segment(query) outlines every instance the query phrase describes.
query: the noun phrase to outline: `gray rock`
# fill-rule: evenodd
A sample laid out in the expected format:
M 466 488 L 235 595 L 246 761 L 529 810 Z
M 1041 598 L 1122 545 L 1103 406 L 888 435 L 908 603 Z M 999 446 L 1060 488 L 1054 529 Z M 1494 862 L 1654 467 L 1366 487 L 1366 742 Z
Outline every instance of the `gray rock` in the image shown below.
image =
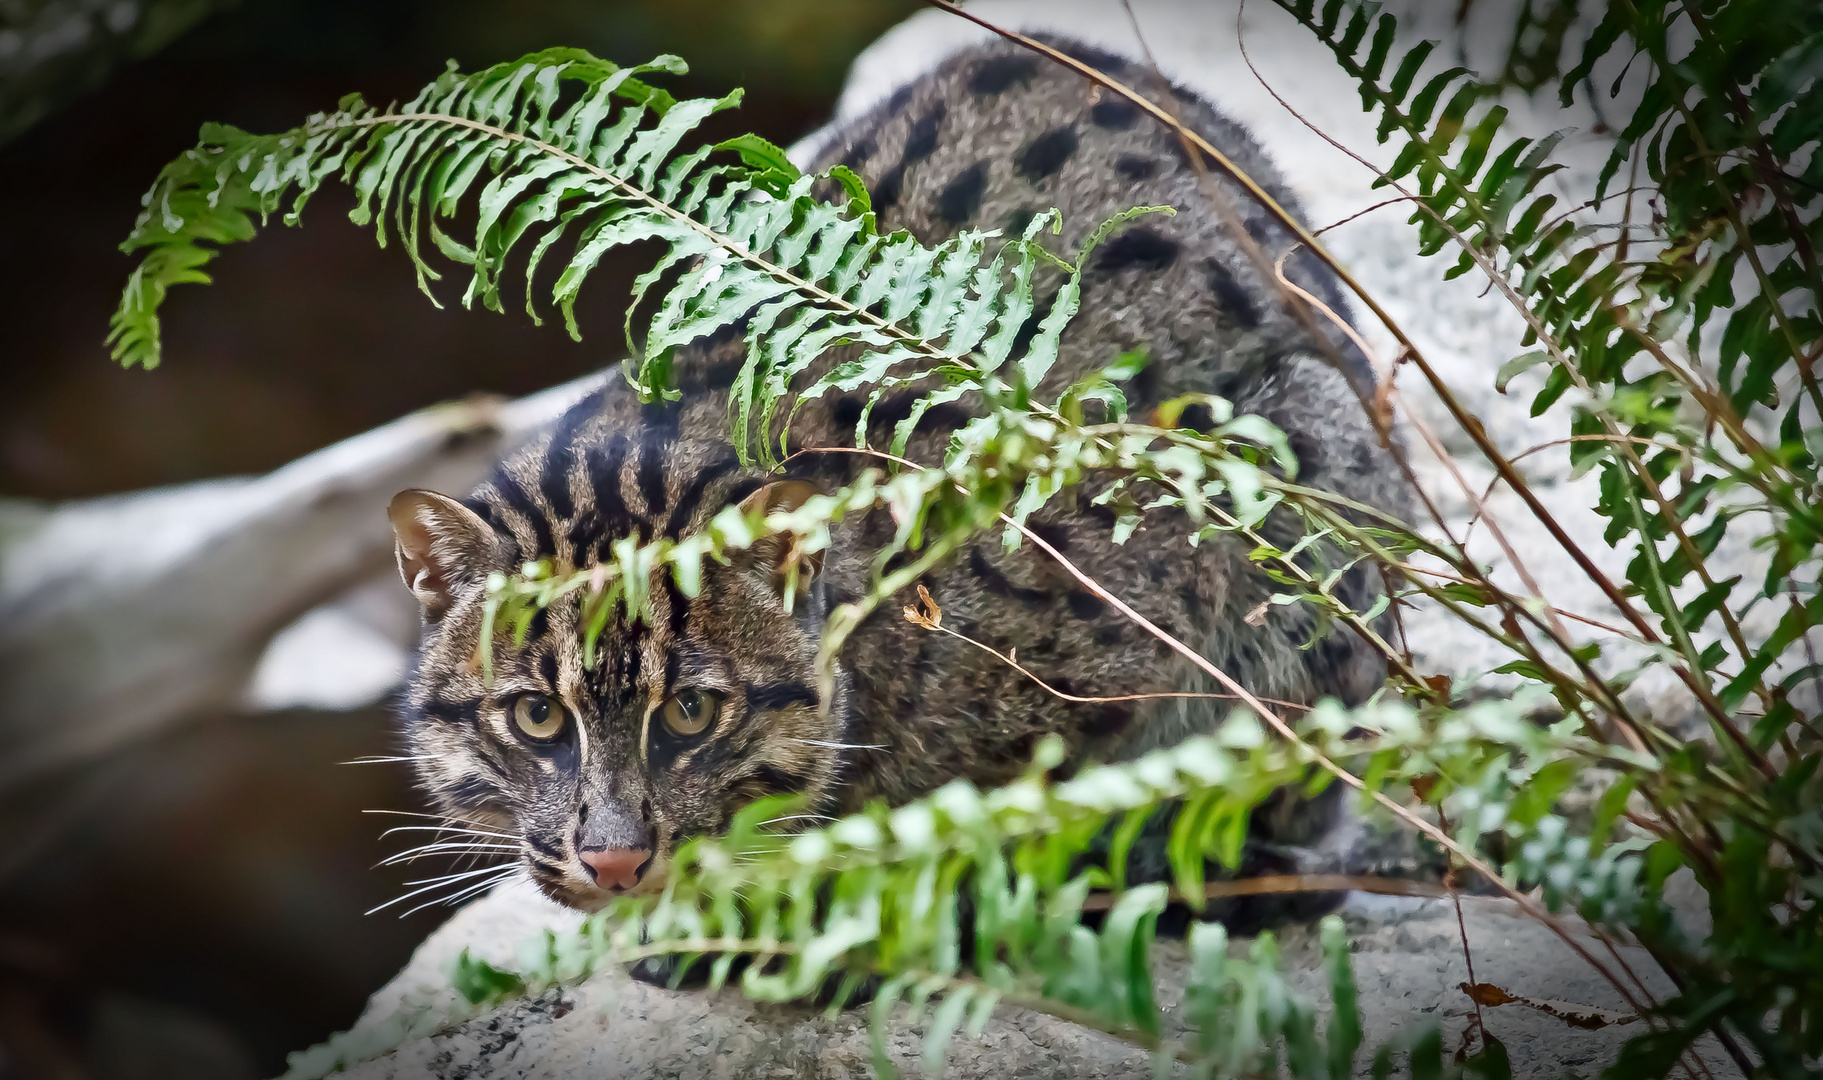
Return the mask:
M 867 1009 L 852 1009 L 832 1017 L 817 1009 L 754 1003 L 734 992 L 670 991 L 630 980 L 618 968 L 601 971 L 579 983 L 475 1015 L 451 988 L 450 971 L 463 948 L 504 968 L 517 965 L 516 947 L 539 946 L 544 931 L 573 931 L 578 917 L 549 903 L 528 884 L 516 881 L 462 910 L 423 944 L 401 975 L 379 993 L 341 1048 L 352 1057 L 403 1044 L 349 1068 L 350 1080 L 409 1080 L 432 1077 L 472 1080 L 665 1077 L 686 1080 L 738 1077 L 860 1078 L 872 1075 Z M 1427 1023 L 1439 1025 L 1449 1050 L 1475 1025 L 1473 1003 L 1458 987 L 1468 979 L 1461 938 L 1468 937 L 1477 980 L 1522 996 L 1629 1013 L 1619 995 L 1546 928 L 1497 898 L 1463 897 L 1461 930 L 1452 902 L 1354 895 L 1345 908 L 1366 1036 L 1357 1071 L 1366 1076 L 1373 1047 Z M 957 1035 L 946 1075 L 957 1080 L 1148 1077 L 1154 1074 L 1146 1052 L 1094 1031 L 1025 1009 L 1001 1009 L 976 1040 Z M 1639 1030 L 1638 1021 L 1587 1031 L 1519 1003 L 1482 1010 L 1488 1033 L 1507 1047 L 1517 1076 L 1590 1075 L 1611 1059 L 1621 1042 Z M 1294 925 L 1277 936 L 1293 988 L 1321 1002 L 1328 998 L 1313 929 Z M 1154 974 L 1170 1036 L 1186 963 L 1181 942 L 1159 944 Z M 886 1041 L 900 1071 L 913 1076 L 920 1067 L 924 1028 L 899 1021 Z M 1669 984 L 1639 949 L 1619 951 L 1655 995 L 1669 994 Z M 314 1075 L 331 1062 L 328 1054 L 294 1058 L 294 1075 Z M 1730 1068 L 1713 1045 L 1702 1046 L 1704 1058 L 1718 1071 Z M 1576 940 L 1597 953 L 1604 947 L 1582 933 Z M 1242 956 L 1253 943 L 1236 939 L 1231 951 Z

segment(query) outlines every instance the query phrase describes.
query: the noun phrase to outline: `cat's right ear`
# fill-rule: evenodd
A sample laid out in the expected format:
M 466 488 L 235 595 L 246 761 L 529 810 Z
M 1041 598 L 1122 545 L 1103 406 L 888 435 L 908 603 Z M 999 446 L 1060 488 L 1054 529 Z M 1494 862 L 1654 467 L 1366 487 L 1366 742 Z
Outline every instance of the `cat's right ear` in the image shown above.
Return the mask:
M 483 519 L 454 498 L 426 490 L 410 489 L 398 493 L 388 506 L 388 516 L 394 532 L 396 556 L 402 579 L 423 607 L 426 618 L 434 622 L 454 605 L 458 592 L 484 580 L 493 544 L 492 531 Z

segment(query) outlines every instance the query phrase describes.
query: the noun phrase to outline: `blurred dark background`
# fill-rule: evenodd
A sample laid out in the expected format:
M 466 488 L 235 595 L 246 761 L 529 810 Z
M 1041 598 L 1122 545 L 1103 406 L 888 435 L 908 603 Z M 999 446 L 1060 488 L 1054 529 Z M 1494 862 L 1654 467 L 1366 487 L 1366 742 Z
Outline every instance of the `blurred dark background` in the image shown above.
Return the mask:
M 267 469 L 425 404 L 485 389 L 514 395 L 550 385 L 619 358 L 618 302 L 628 275 L 606 274 L 594 283 L 590 338 L 581 345 L 521 317 L 435 309 L 417 293 L 405 258 L 346 221 L 347 193 L 328 187 L 310 209 L 308 229 L 273 227 L 259 242 L 233 249 L 215 264 L 216 285 L 176 290 L 166 318 L 166 366 L 154 373 L 123 373 L 109 364 L 102 337 L 132 259 L 117 251 L 158 168 L 191 144 L 200 123 L 215 119 L 253 130 L 281 130 L 355 89 L 377 102 L 410 96 L 453 58 L 468 70 L 555 44 L 576 45 L 624 63 L 671 51 L 688 59 L 693 74 L 669 84 L 679 95 L 749 90 L 742 108 L 716 118 L 720 131 L 757 130 L 783 144 L 824 121 L 852 55 L 912 7 L 909 0 L 240 0 L 202 21 L 149 59 L 118 65 L 94 88 L 0 146 L 0 339 L 0 494 L 67 498 Z M 32 0 L 0 0 L 0 22 L 10 7 L 33 8 Z
M 117 251 L 158 168 L 188 146 L 205 119 L 263 131 L 290 126 L 355 89 L 375 101 L 408 96 L 453 58 L 468 69 L 555 44 L 577 45 L 623 63 L 674 51 L 694 70 L 671 87 L 681 95 L 747 87 L 746 103 L 710 134 L 755 130 L 784 145 L 825 120 L 853 54 L 914 6 L 905 0 L 495 0 L 0 0 L 0 419 L 0 500 L 63 500 L 265 470 L 434 402 L 486 391 L 519 396 L 619 359 L 619 307 L 632 267 L 606 266 L 583 299 L 584 344 L 518 315 L 434 309 L 417 291 L 404 255 L 346 221 L 347 192 L 327 187 L 296 231 L 279 225 L 216 262 L 217 285 L 177 289 L 166 309 L 164 367 L 127 373 L 110 364 L 102 338 L 132 259 Z M 360 913 L 402 892 L 411 869 L 370 867 L 405 844 L 377 839 L 386 821 L 359 811 L 415 805 L 402 768 L 336 763 L 389 750 L 388 717 L 381 709 L 205 718 L 42 787 L 30 807 L 0 807 L 0 1078 L 237 1078 L 280 1073 L 285 1055 L 344 1027 L 448 910 L 436 908 L 405 919 Z

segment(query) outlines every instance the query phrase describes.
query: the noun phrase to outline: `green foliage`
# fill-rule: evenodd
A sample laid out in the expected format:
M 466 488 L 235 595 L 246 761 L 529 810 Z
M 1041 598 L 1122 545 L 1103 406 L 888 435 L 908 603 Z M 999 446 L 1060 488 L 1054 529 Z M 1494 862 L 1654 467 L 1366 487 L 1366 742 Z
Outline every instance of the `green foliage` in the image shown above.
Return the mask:
M 1392 63 L 1393 19 L 1369 6 L 1280 2 L 1331 46 L 1400 151 L 1381 183 L 1410 182 L 1424 253 L 1459 248 L 1448 277 L 1479 267 L 1527 317 L 1526 353 L 1500 368 L 1498 386 L 1534 366 L 1546 373 L 1531 410 L 1563 416 L 1575 467 L 1599 472 L 1606 542 L 1632 550 L 1624 583 L 1605 586 L 1630 627 L 1603 644 L 1611 654 L 1635 656 L 1634 667 L 1597 679 L 1585 667 L 1573 688 L 1562 665 L 1535 655 L 1509 669 L 1553 684 L 1565 708 L 1609 718 L 1661 757 L 1653 770 L 1628 771 L 1597 809 L 1594 832 L 1548 816 L 1521 855 L 1518 873 L 1601 924 L 1629 929 L 1678 977 L 1682 991 L 1662 1006 L 1672 1029 L 1634 1040 L 1616 1076 L 1664 1073 L 1698 1029 L 1732 1030 L 1781 1075 L 1801 1072 L 1823 1044 L 1823 1025 L 1809 1005 L 1823 990 L 1811 974 L 1823 960 L 1816 909 L 1819 731 L 1792 699 L 1817 672 L 1803 635 L 1819 622 L 1817 461 L 1823 406 L 1812 364 L 1823 345 L 1819 158 L 1804 147 L 1816 135 L 1823 10 L 1804 2 L 1613 3 L 1576 48 L 1559 4 L 1519 18 L 1533 54 L 1490 83 L 1454 68 L 1420 79 L 1430 46 L 1421 44 Z M 1543 86 L 1521 73 L 1576 53 L 1558 88 L 1567 106 L 1580 87 L 1605 112 L 1632 108 L 1588 204 L 1566 208 L 1543 186 L 1559 136 L 1502 140 L 1503 92 Z M 1688 743 L 1632 714 L 1618 693 L 1651 667 L 1668 667 L 1692 692 L 1714 740 Z M 1716 931 L 1708 942 L 1682 942 L 1657 898 L 1666 875 L 1686 865 L 1710 893 Z M 1707 563 L 1731 532 L 1742 532 L 1769 558 L 1761 580 L 1712 577 Z M 1615 844 L 1610 833 L 1625 808 L 1652 830 Z M 1496 595 L 1479 582 L 1452 599 L 1491 606 Z M 1619 202 L 1621 219 L 1603 223 L 1590 215 Z M 1624 168 L 1630 189 L 1611 191 Z
M 1316 779 L 1311 751 L 1327 753 L 1376 778 L 1376 791 L 1404 787 L 1414 763 L 1523 800 L 1549 767 L 1512 767 L 1521 745 L 1547 761 L 1600 750 L 1574 737 L 1555 738 L 1524 721 L 1529 702 L 1502 701 L 1456 710 L 1417 710 L 1396 701 L 1352 711 L 1325 703 L 1299 722 L 1297 743 L 1267 739 L 1255 717 L 1239 712 L 1216 734 L 1055 783 L 1046 774 L 1064 759 L 1061 741 L 1043 743 L 1024 779 L 985 793 L 960 780 L 898 809 L 879 806 L 826 827 L 786 836 L 764 827 L 787 803 L 774 797 L 744 809 L 724 836 L 696 838 L 680 849 L 664 893 L 655 900 L 622 899 L 571 935 L 552 935 L 512 974 L 463 957 L 453 979 L 464 1000 L 476 1004 L 572 982 L 603 966 L 661 954 L 711 958 L 711 983 L 734 982 L 746 995 L 766 1001 L 797 1001 L 837 984 L 836 1010 L 865 974 L 888 975 L 869 1005 L 880 1033 L 900 1009 L 925 1024 L 925 1065 L 940 1066 L 946 1044 L 961 1030 L 978 1032 L 997 1003 L 1016 1004 L 1083 1023 L 1193 1067 L 1195 1075 L 1269 1075 L 1276 1060 L 1298 1077 L 1349 1078 L 1363 1038 L 1341 920 L 1326 920 L 1320 938 L 1332 1007 L 1320 1009 L 1286 984 L 1271 936 L 1256 939 L 1246 956 L 1235 955 L 1219 925 L 1197 925 L 1190 934 L 1181 1033 L 1171 1033 L 1154 992 L 1152 927 L 1168 896 L 1162 883 L 1122 891 L 1097 931 L 1082 925 L 1081 912 L 1106 871 L 1081 865 L 1080 855 L 1112 822 L 1142 820 L 1175 805 L 1170 841 L 1174 879 L 1182 895 L 1202 895 L 1205 861 L 1232 862 L 1227 840 L 1275 789 Z M 293 1076 L 317 1075 L 350 1062 L 361 1043 L 336 1040 L 294 1064 Z M 755 958 L 737 977 L 730 962 L 736 953 Z M 875 1068 L 890 1076 L 893 1064 L 881 1053 Z M 964 919 L 973 931 L 972 950 L 964 952 Z
M 524 993 L 526 987 L 523 979 L 514 973 L 498 969 L 485 961 L 472 957 L 468 949 L 464 949 L 459 955 L 452 971 L 452 985 L 463 998 L 473 1005 L 487 1004 Z
M 878 1034 L 903 1011 L 929 1019 L 924 1065 L 938 1069 L 956 1032 L 978 1030 L 999 1003 L 1015 1003 L 1089 1025 L 1209 1075 L 1349 1076 L 1364 1042 L 1340 924 L 1322 930 L 1331 1003 L 1322 1009 L 1287 989 L 1269 938 L 1244 959 L 1210 926 L 1192 932 L 1181 1029 L 1166 1030 L 1154 994 L 1151 933 L 1168 888 L 1126 883 L 1123 851 L 1142 823 L 1170 803 L 1171 892 L 1200 905 L 1209 862 L 1233 866 L 1249 813 L 1277 788 L 1343 782 L 1448 848 L 1453 861 L 1649 949 L 1681 989 L 1669 1000 L 1634 997 L 1648 1015 L 1612 1075 L 1665 1075 L 1704 1032 L 1780 1075 L 1805 1075 L 1823 1051 L 1819 730 L 1794 704 L 1822 670 L 1806 642 L 1820 609 L 1816 457 L 1823 403 L 1812 368 L 1823 336 L 1817 125 L 1823 14 L 1799 1 L 1612 4 L 1575 50 L 1563 4 L 1528 10 L 1541 29 L 1494 80 L 1435 66 L 1433 44 L 1400 49 L 1397 22 L 1370 4 L 1279 0 L 1337 57 L 1398 154 L 1380 181 L 1411 197 L 1422 254 L 1457 251 L 1445 277 L 1479 271 L 1527 318 L 1524 352 L 1489 374 L 1499 387 L 1534 385 L 1533 413 L 1556 418 L 1576 468 L 1598 471 L 1606 542 L 1628 553 L 1626 578 L 1611 582 L 1561 529 L 1556 553 L 1593 577 L 1625 625 L 1579 640 L 1559 610 L 1497 584 L 1446 531 L 1426 535 L 1301 484 L 1283 433 L 1213 397 L 1188 397 L 1134 423 L 1121 386 L 1146 360 L 1127 355 L 1048 402 L 1031 393 L 1055 360 L 1089 250 L 1145 207 L 1106 222 L 1073 254 L 1044 246 L 1056 214 L 1039 214 L 1019 237 L 968 231 L 934 247 L 878 229 L 864 189 L 846 169 L 803 177 L 773 144 L 753 136 L 682 151 L 688 133 L 739 96 L 681 101 L 635 77 L 682 70 L 673 57 L 626 70 L 572 50 L 553 50 L 467 76 L 451 71 L 406 105 L 377 111 L 356 98 L 276 137 L 216 127 L 160 176 L 128 247 L 148 249 L 114 320 L 115 353 L 125 364 L 157 363 L 157 312 L 169 285 L 201 279 L 217 245 L 252 236 L 255 215 L 296 214 L 322 183 L 338 176 L 357 191 L 356 220 L 402 242 L 428 292 L 450 261 L 466 269 L 462 301 L 502 309 L 508 254 L 529 247 L 526 281 L 547 256 L 563 261 L 549 297 L 572 329 L 577 291 L 609 248 L 652 239 L 660 254 L 634 287 L 626 376 L 646 400 L 671 396 L 674 350 L 701 335 L 743 324 L 747 351 L 729 414 L 729 437 L 746 459 L 771 464 L 791 410 L 826 391 L 917 392 L 892 454 L 929 406 L 968 395 L 979 407 L 940 465 L 881 460 L 855 483 L 784 515 L 723 514 L 698 536 L 615 546 L 612 566 L 565 576 L 541 565 L 488 584 L 501 648 L 545 605 L 580 602 L 589 639 L 616 609 L 641 615 L 656 573 L 695 593 L 704 564 L 773 531 L 814 553 L 840 516 L 886 505 L 899 525 L 868 594 L 831 615 L 825 661 L 857 622 L 984 528 L 1020 544 L 1023 519 L 1092 472 L 1117 478 L 1096 497 L 1114 512 L 1117 541 L 1164 508 L 1246 548 L 1292 602 L 1351 628 L 1387 654 L 1396 695 L 1353 713 L 1323 704 L 1293 722 L 1256 702 L 1213 736 L 1054 783 L 1050 746 L 1020 783 L 986 794 L 965 785 L 790 836 L 767 831 L 774 803 L 683 849 L 661 898 L 623 902 L 511 973 L 465 960 L 455 982 L 471 1006 L 577 979 L 601 964 L 664 954 L 702 954 L 750 996 L 782 1001 L 884 978 L 871 1007 Z M 1341 574 L 1365 560 L 1399 571 L 1407 599 L 1428 598 L 1508 650 L 1512 700 L 1457 707 L 1452 694 L 1333 593 Z M 1629 189 L 1567 207 L 1548 189 L 1563 136 L 1508 138 L 1505 99 L 1550 84 L 1572 53 L 1560 86 L 1630 108 L 1600 187 L 1627 171 Z M 1377 1076 L 1400 1054 L 1413 1075 L 1507 1075 L 1501 1046 L 1449 1063 L 1434 1027 L 1374 1049 Z M 1682 682 L 1709 729 L 1694 736 L 1640 716 L 1626 689 L 1655 668 Z M 1663 898 L 1667 878 L 1685 869 L 1710 893 L 1713 934 L 1687 941 Z M 1552 513 L 1439 381 L 1432 385 L 1548 532 Z M 1760 580 L 1711 574 L 1711 557 L 1748 531 L 1768 561 Z M 1056 280 L 1059 300 L 1025 347 L 1014 348 L 1041 275 Z M 346 1039 L 301 1058 L 296 1071 L 317 1075 L 374 1049 Z M 1210 431 L 1175 426 L 1192 401 L 1210 406 Z M 1096 932 L 1078 917 L 1104 889 L 1109 913 Z M 968 897 L 976 947 L 963 956 L 960 895 Z M 1606 791 L 1580 809 L 1568 794 L 1589 785 Z M 1434 810 L 1441 829 L 1408 808 L 1414 794 Z M 1625 997 L 1631 985 L 1592 956 Z M 461 241 L 444 224 L 474 220 Z

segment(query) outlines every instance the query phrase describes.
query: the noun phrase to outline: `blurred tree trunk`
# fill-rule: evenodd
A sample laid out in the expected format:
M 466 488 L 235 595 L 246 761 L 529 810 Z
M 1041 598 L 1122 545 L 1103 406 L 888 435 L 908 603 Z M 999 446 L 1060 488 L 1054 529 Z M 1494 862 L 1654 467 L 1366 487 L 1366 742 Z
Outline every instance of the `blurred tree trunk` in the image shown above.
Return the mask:
M 235 5 L 239 0 L 5 0 L 0 3 L 0 146 L 70 101 L 101 86 L 116 66 L 151 55 L 215 12 Z
M 505 449 L 554 418 L 603 377 L 592 376 L 511 403 L 482 398 L 433 407 L 312 454 L 261 478 L 210 482 L 13 513 L 0 526 L 0 795 L 198 716 L 235 708 L 270 638 L 301 615 L 390 566 L 393 546 L 384 511 L 393 492 L 412 486 L 460 492 L 472 487 Z

